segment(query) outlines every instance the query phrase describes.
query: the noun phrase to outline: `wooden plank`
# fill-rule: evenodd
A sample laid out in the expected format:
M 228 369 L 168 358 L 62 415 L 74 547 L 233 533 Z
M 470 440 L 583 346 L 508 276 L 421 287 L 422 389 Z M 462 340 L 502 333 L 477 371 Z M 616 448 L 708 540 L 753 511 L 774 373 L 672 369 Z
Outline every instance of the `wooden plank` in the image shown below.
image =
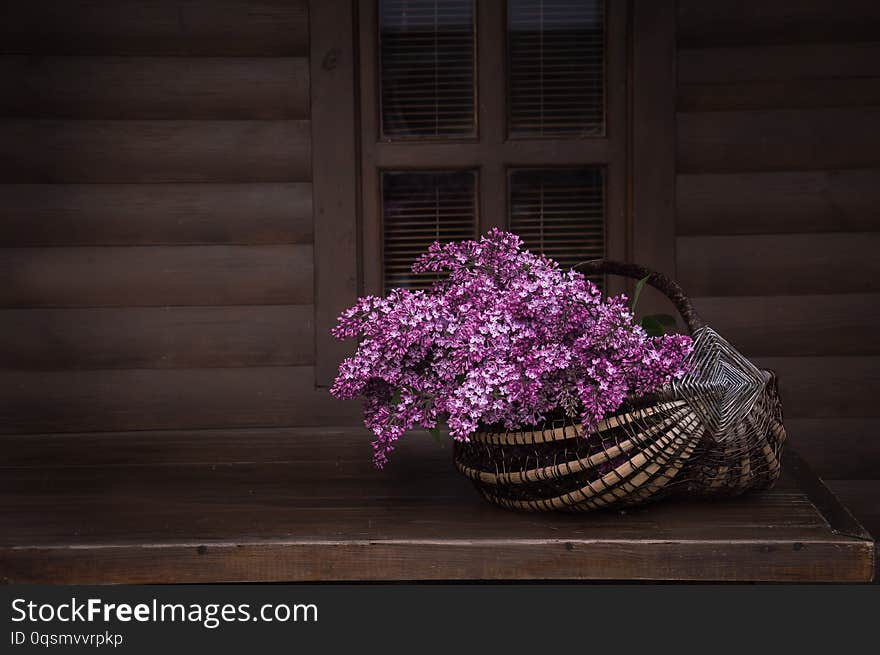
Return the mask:
M 0 56 L 0 77 L 14 92 L 0 95 L 0 116 L 36 118 L 83 119 L 179 119 L 303 119 L 309 117 L 309 62 L 305 57 L 212 58 L 195 57 L 59 57 Z
M 742 0 L 681 0 L 678 4 L 679 42 L 684 46 L 694 46 L 720 44 L 739 45 L 762 43 L 874 40 L 880 28 L 880 7 L 872 0 L 770 0 L 762 2 L 750 2 L 745 8 Z
M 824 479 L 856 479 L 877 476 L 880 469 L 880 443 L 877 418 L 828 417 L 824 418 L 786 418 L 785 423 L 787 432 L 792 445 L 805 457 L 816 472 Z
M 694 297 L 695 307 L 707 322 L 747 356 L 795 356 L 880 354 L 880 340 L 875 338 L 877 327 L 880 323 L 880 294 L 846 294 L 834 295 Z
M 792 171 L 837 168 L 871 168 L 877 165 L 877 152 L 880 147 L 880 130 L 874 129 L 880 120 L 880 107 L 799 110 L 680 113 L 677 120 L 678 140 L 678 172 L 683 173 L 711 173 L 782 170 Z
M 0 48 L 7 53 L 38 54 L 215 55 L 256 56 L 305 56 L 308 52 L 308 0 L 189 0 L 182 2 L 171 0 L 85 0 L 73 3 L 62 0 L 35 0 L 25 3 L 7 3 L 0 14 Z
M 187 246 L 75 248 L 20 248 L 0 249 L 0 271 L 5 282 L 0 291 L 0 305 L 10 307 L 164 306 L 179 305 L 310 304 L 313 298 L 313 282 L 312 247 L 303 245 L 266 246 Z
M 670 1 L 659 2 L 641 0 L 633 7 L 633 74 L 632 197 L 631 255 L 633 260 L 667 275 L 675 275 L 675 106 L 675 99 L 670 89 L 676 89 L 675 54 L 675 3 Z M 640 310 L 647 313 L 664 311 L 662 295 L 648 288 Z
M 333 425 L 301 427 L 179 430 L 152 431 L 0 435 L 0 468 L 53 468 L 80 467 L 103 468 L 142 468 L 146 466 L 161 466 L 302 463 L 327 461 L 327 444 L 339 445 L 331 457 L 334 462 L 359 462 L 362 470 L 371 465 L 372 450 L 369 445 L 373 435 L 367 429 Z M 450 443 L 435 444 L 431 438 L 432 447 L 425 443 L 427 435 L 414 432 L 400 442 L 395 455 L 412 465 L 417 461 L 427 467 L 451 462 L 452 456 Z M 409 455 L 414 449 L 420 455 Z
M 799 172 L 744 173 L 711 175 L 678 175 L 676 189 L 677 228 L 679 235 L 691 235 L 874 231 L 877 227 L 876 209 L 880 204 L 880 169 Z
M 311 243 L 313 231 L 311 184 L 306 183 L 196 184 L 97 184 L 73 185 L 33 184 L 0 184 L 0 247 L 29 246 L 173 245 L 238 245 Z
M 758 235 L 679 237 L 677 241 L 678 280 L 691 296 L 763 295 L 783 295 L 837 293 L 871 293 L 880 291 L 880 259 L 877 254 L 880 243 L 880 232 L 785 235 Z
M 338 401 L 325 391 L 314 390 L 314 371 L 312 367 L 275 367 L 238 368 L 105 370 L 91 371 L 0 371 L 0 387 L 4 401 L 0 409 L 0 433 L 109 431 L 134 430 L 344 424 L 352 425 L 360 422 L 359 403 Z
M 345 0 L 333 0 L 312 4 L 310 15 L 311 51 L 311 104 L 313 151 L 315 237 L 315 278 L 316 382 L 323 387 L 329 385 L 335 376 L 339 362 L 353 352 L 354 344 L 336 341 L 329 333 L 341 311 L 354 304 L 358 295 L 361 274 L 358 220 L 359 213 L 355 91 L 355 27 L 352 3 Z
M 127 465 L 119 467 L 51 465 L 50 472 L 38 466 L 4 467 L 0 482 L 0 560 L 7 582 L 323 580 L 348 579 L 591 579 L 804 580 L 866 580 L 873 568 L 873 544 L 854 523 L 841 520 L 845 513 L 815 478 L 808 480 L 786 461 L 783 481 L 770 493 L 719 503 L 684 501 L 662 503 L 621 513 L 599 512 L 586 521 L 563 515 L 505 512 L 484 502 L 449 463 L 449 449 L 439 449 L 425 434 L 421 440 L 404 440 L 395 463 L 378 473 L 365 456 L 363 430 L 332 440 L 311 438 L 307 459 L 251 464 L 229 452 L 229 464 Z M 48 461 L 58 461 L 57 443 L 44 441 Z M 213 436 L 206 436 L 201 446 L 208 458 L 213 451 Z M 140 442 L 149 448 L 150 435 L 140 435 Z
M 676 109 L 685 112 L 803 108 L 875 106 L 880 105 L 880 77 L 867 78 L 855 78 L 717 83 L 707 84 L 682 84 L 677 87 Z
M 868 356 L 830 357 L 759 357 L 754 360 L 758 366 L 778 371 L 785 418 L 795 418 L 878 417 L 880 412 L 876 399 L 880 388 L 880 357 Z
M 2 549 L 0 557 L 7 572 L 4 581 L 15 584 L 174 583 L 311 581 L 514 580 L 623 580 L 830 582 L 867 582 L 873 575 L 873 543 L 828 542 L 798 541 L 803 554 L 774 546 L 740 542 L 678 544 L 660 541 L 647 550 L 643 544 L 624 541 L 589 543 L 573 540 L 563 543 L 428 542 L 415 544 L 369 541 L 359 544 L 332 540 L 327 543 L 194 543 L 159 547 L 127 545 L 101 549 L 98 556 L 93 549 L 35 548 Z
M 313 309 L 312 305 L 280 306 L 54 309 L 0 309 L 0 367 L 19 369 L 89 369 L 234 367 L 243 366 L 294 366 L 314 363 L 314 338 Z
M 827 78 L 880 78 L 880 46 L 875 37 L 868 42 L 799 45 L 782 44 L 760 47 L 711 47 L 696 49 L 681 48 L 678 52 L 678 80 L 684 84 L 703 84 L 770 81 L 817 80 Z
M 309 122 L 300 120 L 276 121 L 76 121 L 11 119 L 0 123 L 0 175 L 5 182 L 280 182 L 309 181 L 311 176 Z

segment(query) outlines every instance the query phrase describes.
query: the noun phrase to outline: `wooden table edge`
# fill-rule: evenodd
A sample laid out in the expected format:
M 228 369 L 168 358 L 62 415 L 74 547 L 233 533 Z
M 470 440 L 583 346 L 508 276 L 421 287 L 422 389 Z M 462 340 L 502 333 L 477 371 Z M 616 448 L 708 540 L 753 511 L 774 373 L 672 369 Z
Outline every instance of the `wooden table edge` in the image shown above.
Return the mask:
M 449 581 L 608 580 L 802 582 L 870 582 L 873 576 L 875 551 L 873 541 L 844 535 L 834 538 L 800 542 L 746 539 L 740 540 L 478 540 L 397 540 L 186 543 L 61 546 L 20 546 L 0 548 L 0 582 L 16 584 L 37 583 L 73 584 L 370 581 Z

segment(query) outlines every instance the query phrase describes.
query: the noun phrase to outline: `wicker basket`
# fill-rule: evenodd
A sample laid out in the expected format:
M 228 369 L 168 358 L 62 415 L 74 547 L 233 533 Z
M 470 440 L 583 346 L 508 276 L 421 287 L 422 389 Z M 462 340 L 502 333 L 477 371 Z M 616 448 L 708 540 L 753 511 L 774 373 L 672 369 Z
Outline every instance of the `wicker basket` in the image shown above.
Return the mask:
M 640 504 L 676 494 L 702 497 L 735 496 L 749 490 L 770 488 L 778 477 L 785 435 L 776 378 L 772 371 L 760 370 L 709 327 L 705 325 L 680 287 L 667 277 L 637 265 L 601 260 L 578 266 L 585 275 L 616 274 L 638 279 L 647 277 L 647 283 L 666 294 L 676 306 L 695 342 L 686 375 L 652 396 L 629 399 L 614 416 L 603 419 L 595 432 L 584 436 L 581 424 L 564 418 L 516 432 L 483 430 L 476 433 L 469 443 L 455 444 L 454 457 L 457 469 L 472 480 L 482 495 L 491 502 L 509 509 L 540 511 L 583 511 Z

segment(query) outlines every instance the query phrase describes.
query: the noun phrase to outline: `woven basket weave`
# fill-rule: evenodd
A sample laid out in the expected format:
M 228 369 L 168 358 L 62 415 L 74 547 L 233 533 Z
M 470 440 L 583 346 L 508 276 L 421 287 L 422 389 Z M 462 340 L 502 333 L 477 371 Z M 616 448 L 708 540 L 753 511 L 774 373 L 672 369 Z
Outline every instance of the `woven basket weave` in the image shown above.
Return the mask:
M 629 399 L 614 415 L 602 421 L 595 432 L 584 435 L 581 424 L 564 418 L 519 431 L 478 431 L 468 443 L 455 443 L 454 456 L 457 469 L 472 480 L 484 498 L 504 508 L 537 511 L 583 511 L 640 504 L 677 494 L 702 497 L 735 496 L 749 490 L 770 488 L 778 477 L 785 434 L 776 376 L 755 366 L 701 320 L 681 288 L 672 280 L 638 265 L 600 260 L 578 266 L 585 275 L 616 274 L 639 279 L 647 277 L 647 283 L 666 294 L 678 309 L 695 343 L 685 376 L 650 396 Z

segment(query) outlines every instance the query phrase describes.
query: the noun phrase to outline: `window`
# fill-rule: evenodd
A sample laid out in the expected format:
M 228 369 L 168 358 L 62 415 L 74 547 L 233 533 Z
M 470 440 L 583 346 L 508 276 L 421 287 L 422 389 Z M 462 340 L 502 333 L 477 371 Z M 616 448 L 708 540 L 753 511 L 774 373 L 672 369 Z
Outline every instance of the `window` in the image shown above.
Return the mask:
M 605 28 L 604 1 L 510 0 L 507 13 L 508 115 L 508 131 L 513 137 L 600 136 L 604 133 L 604 96 Z
M 382 214 L 384 253 L 384 286 L 386 290 L 394 287 L 423 288 L 428 286 L 437 276 L 415 275 L 410 271 L 413 260 L 435 241 L 444 242 L 474 238 L 477 224 L 476 195 L 476 175 L 474 171 L 384 171 L 381 180 Z
M 583 261 L 601 258 L 605 255 L 604 184 L 604 170 L 598 167 L 579 168 L 510 169 L 508 185 L 509 195 L 509 228 L 522 238 L 528 248 L 556 259 L 563 268 L 569 268 Z
M 604 256 L 623 256 L 625 244 L 625 194 L 627 165 L 625 3 L 611 0 L 377 0 L 360 4 L 361 57 L 360 84 L 364 291 L 377 294 L 396 286 L 422 288 L 432 280 L 409 273 L 411 262 L 435 239 L 441 242 L 471 237 L 495 226 L 518 232 L 530 249 L 548 254 L 565 266 Z
M 382 134 L 384 139 L 466 137 L 475 135 L 475 88 L 474 2 L 470 0 L 381 0 L 379 17 L 381 112 Z

